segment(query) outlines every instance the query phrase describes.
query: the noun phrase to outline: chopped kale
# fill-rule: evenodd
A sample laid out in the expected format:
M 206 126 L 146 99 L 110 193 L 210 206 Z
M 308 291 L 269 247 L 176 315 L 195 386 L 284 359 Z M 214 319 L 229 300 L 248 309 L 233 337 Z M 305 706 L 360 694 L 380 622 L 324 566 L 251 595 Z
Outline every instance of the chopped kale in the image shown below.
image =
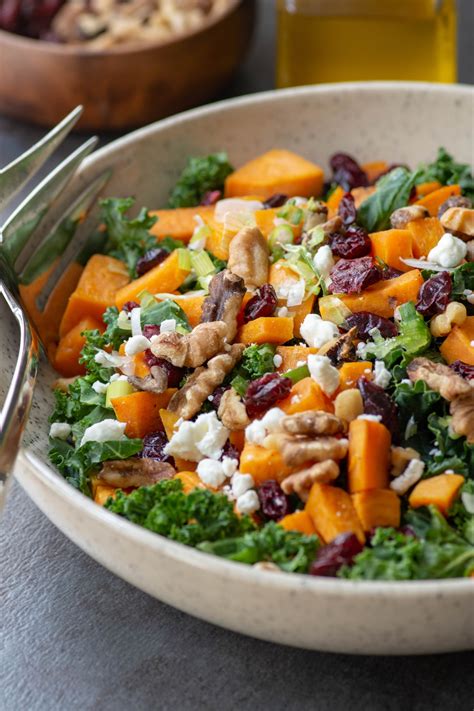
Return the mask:
M 202 157 L 190 157 L 169 197 L 168 206 L 172 208 L 198 206 L 206 192 L 213 190 L 223 190 L 225 178 L 233 171 L 225 151 Z
M 108 237 L 105 247 L 106 253 L 123 261 L 127 266 L 131 279 L 136 277 L 136 265 L 139 259 L 149 250 L 157 246 L 156 238 L 149 231 L 158 218 L 149 215 L 146 208 L 142 208 L 136 218 L 128 219 L 125 215 L 135 202 L 133 198 L 109 198 L 101 201 L 101 217 L 105 223 Z
M 460 185 L 463 194 L 474 200 L 474 179 L 469 165 L 464 163 L 457 163 L 444 147 L 438 148 L 438 154 L 436 160 L 430 164 L 420 165 L 416 183 L 419 184 L 424 182 L 437 181 L 444 185 L 452 185 L 456 184 Z

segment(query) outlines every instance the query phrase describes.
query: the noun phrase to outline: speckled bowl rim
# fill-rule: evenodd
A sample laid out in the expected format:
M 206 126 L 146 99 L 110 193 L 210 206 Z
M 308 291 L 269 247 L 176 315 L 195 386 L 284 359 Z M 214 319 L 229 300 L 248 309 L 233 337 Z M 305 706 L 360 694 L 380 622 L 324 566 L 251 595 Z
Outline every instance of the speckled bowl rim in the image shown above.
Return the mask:
M 96 504 L 69 484 L 62 476 L 27 449 L 20 449 L 16 469 L 23 465 L 34 468 L 36 476 L 41 476 L 49 488 L 53 488 L 76 507 L 83 508 L 84 513 L 136 543 L 140 543 L 160 554 L 210 573 L 223 573 L 229 579 L 252 581 L 262 586 L 296 591 L 309 588 L 315 592 L 336 593 L 349 596 L 365 596 L 370 593 L 381 597 L 419 594 L 431 598 L 441 594 L 473 592 L 473 579 L 463 578 L 439 580 L 389 581 L 352 581 L 341 579 L 323 578 L 293 573 L 263 571 L 244 564 L 223 559 L 170 540 L 126 520 Z M 359 93 L 416 92 L 421 89 L 438 95 L 449 94 L 472 98 L 474 115 L 474 87 L 467 85 L 447 85 L 422 82 L 349 82 L 269 91 L 217 102 L 172 116 L 136 130 L 102 147 L 84 161 L 83 169 L 116 150 L 120 146 L 125 146 L 162 128 L 183 123 L 228 109 L 263 103 L 275 97 L 291 101 L 293 96 L 310 97 L 315 94 L 348 93 L 355 92 Z

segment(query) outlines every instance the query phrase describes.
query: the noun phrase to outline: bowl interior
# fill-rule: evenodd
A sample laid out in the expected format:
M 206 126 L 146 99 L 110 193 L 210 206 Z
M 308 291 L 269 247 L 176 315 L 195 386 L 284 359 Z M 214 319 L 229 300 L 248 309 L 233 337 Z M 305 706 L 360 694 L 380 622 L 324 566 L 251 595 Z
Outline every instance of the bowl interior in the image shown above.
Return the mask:
M 413 165 L 433 159 L 439 146 L 444 146 L 460 160 L 469 161 L 472 155 L 473 92 L 471 88 L 424 84 L 371 83 L 330 85 L 271 92 L 220 103 L 184 113 L 137 131 L 99 150 L 85 163 L 81 173 L 63 194 L 60 204 L 65 205 L 82 185 L 106 167 L 113 168 L 113 175 L 104 192 L 109 195 L 137 197 L 137 207 L 159 208 L 164 205 L 169 191 L 189 155 L 205 155 L 211 151 L 226 150 L 233 164 L 237 165 L 273 147 L 283 147 L 293 150 L 318 163 L 327 171 L 329 158 L 336 150 L 349 152 L 362 162 L 379 159 Z M 55 376 L 48 363 L 42 360 L 32 414 L 24 444 L 47 462 L 47 421 L 53 402 L 50 386 Z M 14 324 L 7 327 L 5 307 L 1 304 L 0 352 L 3 356 L 3 366 L 0 370 L 0 393 L 6 389 L 13 367 L 17 347 L 11 334 L 16 331 Z

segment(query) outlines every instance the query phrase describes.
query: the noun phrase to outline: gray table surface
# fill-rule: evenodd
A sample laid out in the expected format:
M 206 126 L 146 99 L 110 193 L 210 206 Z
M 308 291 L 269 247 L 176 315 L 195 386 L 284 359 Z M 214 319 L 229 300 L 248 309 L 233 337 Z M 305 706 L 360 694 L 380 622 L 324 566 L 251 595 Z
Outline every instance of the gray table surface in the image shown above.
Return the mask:
M 473 669 L 474 656 L 469 653 L 411 658 L 355 657 L 304 651 L 278 646 L 237 635 L 188 616 L 145 595 L 102 568 L 66 539 L 37 509 L 18 485 L 14 485 L 0 533 L 0 588 L 2 641 L 0 645 L 0 711 L 138 710 L 289 709 L 325 711 L 382 709 L 392 711 L 468 710 L 474 708 Z M 236 95 L 272 87 L 273 25 L 272 0 L 263 0 L 256 41 L 247 60 L 226 95 Z M 0 166 L 17 155 L 41 135 L 41 130 L 0 117 Z M 472 0 L 461 0 L 464 15 L 460 41 L 461 49 L 460 80 L 473 82 L 472 59 Z M 65 153 L 82 140 L 75 135 L 64 148 Z

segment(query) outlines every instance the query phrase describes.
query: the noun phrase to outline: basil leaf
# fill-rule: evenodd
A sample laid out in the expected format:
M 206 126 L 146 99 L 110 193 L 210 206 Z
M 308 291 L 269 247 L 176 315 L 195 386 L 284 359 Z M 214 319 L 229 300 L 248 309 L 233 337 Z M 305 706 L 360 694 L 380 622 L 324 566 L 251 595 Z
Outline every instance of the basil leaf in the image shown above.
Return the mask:
M 418 173 L 412 173 L 399 166 L 383 177 L 376 183 L 377 190 L 359 206 L 357 223 L 366 228 L 369 233 L 390 228 L 390 217 L 393 211 L 408 204 L 411 191 L 418 179 Z

